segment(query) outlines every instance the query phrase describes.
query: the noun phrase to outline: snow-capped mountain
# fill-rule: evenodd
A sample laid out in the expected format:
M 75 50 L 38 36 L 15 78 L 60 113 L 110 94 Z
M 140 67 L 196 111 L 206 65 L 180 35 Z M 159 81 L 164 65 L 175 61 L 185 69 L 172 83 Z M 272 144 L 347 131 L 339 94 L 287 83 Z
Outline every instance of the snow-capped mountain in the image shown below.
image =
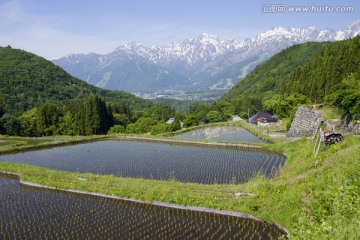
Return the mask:
M 338 31 L 336 34 L 335 40 L 342 40 L 346 39 L 351 38 L 360 34 L 360 20 L 358 20 L 353 22 L 344 29 L 342 31 Z
M 208 34 L 203 34 L 194 39 L 187 39 L 178 43 L 172 43 L 164 47 L 154 46 L 147 46 L 133 42 L 119 47 L 109 54 L 71 54 L 52 61 L 73 75 L 95 85 L 105 88 L 123 90 L 133 92 L 143 91 L 148 92 L 160 90 L 195 90 L 228 89 L 243 78 L 258 64 L 266 60 L 281 50 L 292 45 L 312 41 L 331 41 L 348 39 L 360 34 L 360 20 L 352 23 L 340 31 L 329 29 L 318 29 L 314 27 L 304 28 L 277 27 L 264 32 L 253 38 L 244 40 L 224 39 Z

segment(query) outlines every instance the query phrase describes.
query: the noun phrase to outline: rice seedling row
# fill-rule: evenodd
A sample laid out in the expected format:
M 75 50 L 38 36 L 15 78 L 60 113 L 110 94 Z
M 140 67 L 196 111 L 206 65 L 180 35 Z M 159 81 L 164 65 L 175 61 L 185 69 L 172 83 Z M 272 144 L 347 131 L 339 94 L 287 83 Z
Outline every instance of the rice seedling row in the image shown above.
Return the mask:
M 283 165 L 285 161 L 285 157 L 272 153 L 234 149 L 177 145 L 173 145 L 161 143 L 142 142 L 119 140 L 121 141 L 103 141 L 56 148 L 10 155 L 0 156 L 0 161 L 22 163 L 59 170 L 78 172 L 85 172 L 99 174 L 112 174 L 116 176 L 163 180 L 169 180 L 173 179 L 183 182 L 190 182 L 207 184 L 220 183 L 218 184 L 242 183 L 247 181 L 258 174 L 262 174 L 266 176 L 271 177 L 276 169 Z
M 0 239 L 126 239 L 237 239 L 247 237 L 247 239 L 277 239 L 283 232 L 272 225 L 250 219 L 211 213 L 170 208 L 135 202 L 132 202 L 51 190 L 20 186 L 18 180 L 0 174 Z

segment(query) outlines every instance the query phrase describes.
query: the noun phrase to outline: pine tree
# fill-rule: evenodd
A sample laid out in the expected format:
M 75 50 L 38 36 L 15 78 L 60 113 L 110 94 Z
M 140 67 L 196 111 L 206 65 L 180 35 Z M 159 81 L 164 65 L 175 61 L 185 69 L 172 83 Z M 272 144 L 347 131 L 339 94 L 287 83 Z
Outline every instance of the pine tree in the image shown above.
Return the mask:
M 110 127 L 112 123 L 111 119 L 110 114 L 107 109 L 105 102 L 98 96 L 94 94 L 91 94 L 86 100 L 84 105 L 85 113 L 84 121 L 85 129 L 85 135 L 98 134 L 105 134 Z
M 50 136 L 48 135 L 53 135 L 58 133 L 59 123 L 61 115 L 61 112 L 57 105 L 49 103 L 45 103 L 40 105 L 37 109 L 36 116 L 37 120 L 36 124 L 37 128 L 37 135 L 42 136 L 40 135 Z
M 2 97 L 0 95 L 0 119 L 5 113 L 5 103 Z
M 5 113 L 5 104 L 1 96 L 0 99 L 0 134 L 3 134 L 4 132 L 4 130 L 2 122 L 2 117 Z

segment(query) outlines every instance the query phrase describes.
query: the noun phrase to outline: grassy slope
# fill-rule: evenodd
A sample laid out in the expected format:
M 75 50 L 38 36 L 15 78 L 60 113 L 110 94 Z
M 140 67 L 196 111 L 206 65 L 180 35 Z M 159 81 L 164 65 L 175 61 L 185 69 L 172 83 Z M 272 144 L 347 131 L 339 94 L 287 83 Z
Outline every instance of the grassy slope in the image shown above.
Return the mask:
M 126 178 L 88 174 L 72 173 L 67 173 L 18 164 L 0 163 L 0 170 L 19 172 L 22 180 L 63 188 L 97 192 L 129 198 L 135 198 L 150 201 L 154 200 L 184 205 L 199 206 L 238 211 L 248 213 L 265 220 L 278 223 L 292 232 L 293 236 L 299 239 L 316 239 L 329 237 L 329 239 L 336 238 L 356 239 L 359 235 L 360 213 L 358 206 L 360 202 L 360 180 L 359 176 L 360 168 L 360 138 L 356 136 L 349 136 L 343 142 L 321 152 L 315 160 L 313 156 L 313 142 L 306 139 L 288 143 L 277 143 L 266 147 L 287 153 L 289 157 L 279 176 L 270 180 L 258 178 L 246 184 L 232 185 L 203 185 L 199 184 Z M 235 192 L 247 192 L 256 194 L 256 197 L 244 197 L 236 199 Z M 87 180 L 79 180 L 80 177 Z

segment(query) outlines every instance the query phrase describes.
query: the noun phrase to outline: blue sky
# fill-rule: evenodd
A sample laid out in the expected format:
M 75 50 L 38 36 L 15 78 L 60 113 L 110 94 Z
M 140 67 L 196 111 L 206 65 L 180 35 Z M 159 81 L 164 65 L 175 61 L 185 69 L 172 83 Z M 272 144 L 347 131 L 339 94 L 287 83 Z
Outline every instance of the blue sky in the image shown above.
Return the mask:
M 49 59 L 59 57 L 69 53 L 86 53 L 90 52 L 107 53 L 128 42 L 134 41 L 148 45 L 156 45 L 163 46 L 172 42 L 178 42 L 188 38 L 195 38 L 202 33 L 213 34 L 223 38 L 245 39 L 253 37 L 266 30 L 277 26 L 292 27 L 305 27 L 314 26 L 320 28 L 331 28 L 337 30 L 341 30 L 353 21 L 360 19 L 360 0 L 339 1 L 307 0 L 302 1 L 288 0 L 262 0 L 254 1 L 232 0 L 93 0 L 0 0 L 0 46 L 10 45 L 15 48 L 20 48 L 34 53 Z M 345 7 L 353 7 L 353 11 L 347 12 L 289 12 L 289 6 Z M 285 11 L 276 13 L 268 13 L 270 5 L 285 6 Z

